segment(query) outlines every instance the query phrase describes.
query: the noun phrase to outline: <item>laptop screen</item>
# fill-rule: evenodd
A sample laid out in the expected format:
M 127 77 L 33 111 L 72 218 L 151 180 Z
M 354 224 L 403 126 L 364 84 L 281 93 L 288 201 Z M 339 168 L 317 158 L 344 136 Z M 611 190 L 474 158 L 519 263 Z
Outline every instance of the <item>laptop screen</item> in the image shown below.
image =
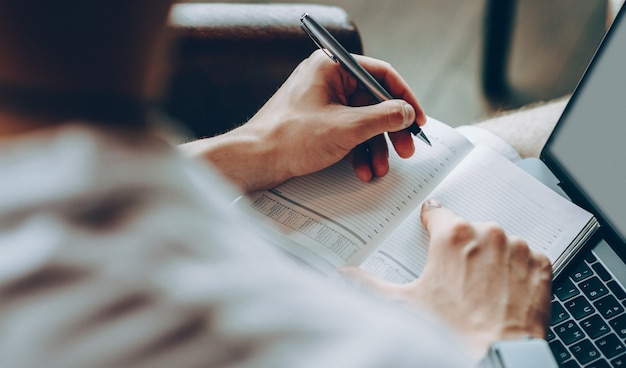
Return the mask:
M 542 153 L 542 159 L 559 178 L 565 191 L 575 202 L 593 212 L 615 240 L 623 245 L 626 238 L 626 18 L 622 9 L 598 50 Z M 625 250 L 621 249 L 620 253 L 624 255 Z

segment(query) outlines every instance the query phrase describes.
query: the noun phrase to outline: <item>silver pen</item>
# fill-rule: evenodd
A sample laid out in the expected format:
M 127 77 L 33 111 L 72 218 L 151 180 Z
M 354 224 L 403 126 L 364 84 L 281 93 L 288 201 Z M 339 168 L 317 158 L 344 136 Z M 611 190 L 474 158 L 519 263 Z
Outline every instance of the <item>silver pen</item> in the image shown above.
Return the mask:
M 393 98 L 378 82 L 370 73 L 366 71 L 346 49 L 321 25 L 311 17 L 308 13 L 304 13 L 301 17 L 301 27 L 306 32 L 316 45 L 330 57 L 335 62 L 339 63 L 380 102 L 393 99 Z M 412 134 L 417 136 L 431 147 L 432 145 L 429 140 L 415 121 L 408 129 Z

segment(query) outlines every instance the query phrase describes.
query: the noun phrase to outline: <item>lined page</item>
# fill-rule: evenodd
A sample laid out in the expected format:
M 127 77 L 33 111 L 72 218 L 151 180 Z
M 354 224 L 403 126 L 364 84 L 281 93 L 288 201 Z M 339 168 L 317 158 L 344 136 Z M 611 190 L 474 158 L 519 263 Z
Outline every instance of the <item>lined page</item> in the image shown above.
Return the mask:
M 486 147 L 478 146 L 432 191 L 431 196 L 440 200 L 444 205 L 470 221 L 489 221 L 499 223 L 509 235 L 519 236 L 527 241 L 531 249 L 546 254 L 553 264 L 590 220 L 592 215 L 554 192 L 505 158 Z M 402 283 L 410 281 L 421 274 L 427 259 L 428 247 L 428 236 L 420 221 L 419 207 L 369 258 L 364 261 L 361 267 L 378 276 L 394 282 Z
M 397 283 L 404 283 L 412 281 L 422 273 L 427 260 L 429 238 L 421 223 L 419 208 L 409 215 L 406 220 L 395 229 L 392 233 L 360 266 L 375 276 Z
M 358 264 L 413 211 L 420 205 L 423 199 L 452 169 L 472 146 L 465 138 L 450 127 L 431 118 L 423 129 L 434 145 L 430 148 L 419 140 L 415 140 L 416 152 L 409 160 L 401 159 L 390 148 L 390 172 L 384 177 L 375 179 L 368 183 L 363 183 L 356 177 L 350 164 L 345 159 L 321 172 L 292 179 L 273 190 L 256 193 L 251 196 L 252 207 L 267 217 L 270 222 L 293 241 L 311 248 L 335 265 Z
M 525 239 L 533 250 L 545 253 L 553 263 L 591 219 L 592 215 L 556 193 L 514 164 L 494 153 L 487 147 L 477 146 L 466 158 L 432 194 L 445 204 L 450 202 L 450 207 L 460 215 L 472 221 L 496 221 L 511 235 L 517 235 Z

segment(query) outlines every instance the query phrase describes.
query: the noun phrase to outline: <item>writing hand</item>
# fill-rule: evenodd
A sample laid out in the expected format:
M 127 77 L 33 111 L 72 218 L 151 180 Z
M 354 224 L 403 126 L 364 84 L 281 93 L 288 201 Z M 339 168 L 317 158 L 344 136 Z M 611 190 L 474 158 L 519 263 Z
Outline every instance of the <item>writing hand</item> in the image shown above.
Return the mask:
M 414 151 L 413 141 L 410 133 L 405 129 L 415 120 L 422 126 L 425 122 L 425 116 L 408 86 L 389 64 L 372 58 L 356 56 L 357 60 L 394 95 L 403 99 L 376 103 L 370 93 L 360 88 L 356 81 L 338 64 L 333 63 L 324 53 L 318 50 L 300 64 L 284 84 L 249 122 L 238 128 L 221 136 L 187 145 L 188 149 L 205 157 L 245 191 L 272 187 L 292 177 L 308 174 L 325 168 L 348 156 L 359 179 L 367 181 L 376 176 L 384 176 L 388 171 L 388 149 L 383 133 L 387 132 L 396 151 L 401 157 L 410 157 Z

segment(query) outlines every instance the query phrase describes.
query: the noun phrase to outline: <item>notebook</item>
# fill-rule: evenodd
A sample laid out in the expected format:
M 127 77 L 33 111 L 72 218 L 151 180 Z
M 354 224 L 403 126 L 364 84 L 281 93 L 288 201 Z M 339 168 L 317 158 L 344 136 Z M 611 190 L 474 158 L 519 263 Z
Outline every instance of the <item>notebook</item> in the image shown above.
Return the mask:
M 599 47 L 540 156 L 541 164 L 553 173 L 560 189 L 575 203 L 593 213 L 602 226 L 579 256 L 569 263 L 553 283 L 552 318 L 547 340 L 557 360 L 562 367 L 626 367 L 626 117 L 626 16 L 622 9 Z

